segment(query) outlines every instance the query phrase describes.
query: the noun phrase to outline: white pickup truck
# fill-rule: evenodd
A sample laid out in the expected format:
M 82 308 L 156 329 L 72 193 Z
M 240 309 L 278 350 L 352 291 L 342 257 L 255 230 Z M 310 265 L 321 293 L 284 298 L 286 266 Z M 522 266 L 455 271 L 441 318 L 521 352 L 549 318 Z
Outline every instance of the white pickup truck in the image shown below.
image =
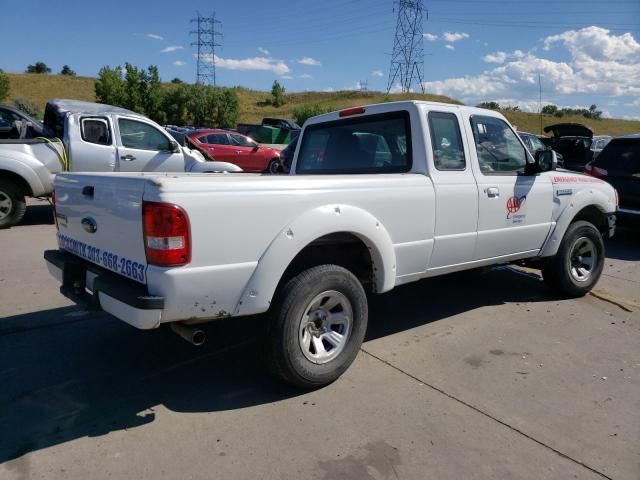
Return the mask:
M 203 172 L 242 171 L 238 166 L 229 163 L 206 161 L 201 152 L 180 146 L 168 132 L 151 120 L 132 111 L 108 105 L 72 100 L 50 100 L 45 110 L 44 129 L 33 119 L 20 120 L 21 129 L 13 127 L 16 133 L 23 131 L 14 138 L 0 139 L 0 228 L 7 228 L 19 223 L 26 211 L 25 196 L 44 197 L 52 194 L 55 175 L 61 171 L 88 172 L 131 172 L 148 171 L 171 172 Z M 13 117 L 18 118 L 14 112 L 7 112 Z
M 62 283 L 61 291 L 78 302 L 89 300 L 95 306 L 140 329 L 151 329 L 170 322 L 177 333 L 197 344 L 205 340 L 198 324 L 225 317 L 265 313 L 270 367 L 286 381 L 304 388 L 329 384 L 345 371 L 357 354 L 367 328 L 367 293 L 383 293 L 408 282 L 466 269 L 527 259 L 541 267 L 545 281 L 558 293 L 570 297 L 583 295 L 593 287 L 602 272 L 604 256 L 603 238 L 614 234 L 617 194 L 611 186 L 593 177 L 555 170 L 553 151 L 540 151 L 532 158 L 511 126 L 498 112 L 462 106 L 410 101 L 353 108 L 312 118 L 304 126 L 289 176 L 234 174 L 219 177 L 195 174 L 63 174 L 56 177 L 56 209 L 59 249 L 44 252 L 49 271 Z

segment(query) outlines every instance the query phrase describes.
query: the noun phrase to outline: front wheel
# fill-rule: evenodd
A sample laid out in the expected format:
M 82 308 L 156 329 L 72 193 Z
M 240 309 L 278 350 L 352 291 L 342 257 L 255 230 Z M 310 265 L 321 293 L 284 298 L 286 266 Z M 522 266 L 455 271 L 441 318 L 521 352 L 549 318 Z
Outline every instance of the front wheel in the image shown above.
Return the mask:
M 0 180 L 0 229 L 4 228 L 8 228 L 20 222 L 26 213 L 26 204 L 24 195 L 18 187 L 12 182 L 5 180 Z
M 604 267 L 605 251 L 604 244 L 601 234 L 593 224 L 583 221 L 577 221 L 569 226 L 556 255 L 548 260 L 542 268 L 542 273 L 545 283 L 554 291 L 564 296 L 573 297 L 583 296 L 591 290 L 600 277 Z
M 284 381 L 297 387 L 308 388 L 322 387 L 336 380 L 353 362 L 363 341 L 367 326 L 368 310 L 366 295 L 358 279 L 349 271 L 337 265 L 321 265 L 304 271 L 286 283 L 276 297 L 268 327 L 267 350 L 267 359 L 272 371 Z
M 272 159 L 268 165 L 267 170 L 267 172 L 271 174 L 275 174 L 280 173 L 280 161 L 277 159 Z

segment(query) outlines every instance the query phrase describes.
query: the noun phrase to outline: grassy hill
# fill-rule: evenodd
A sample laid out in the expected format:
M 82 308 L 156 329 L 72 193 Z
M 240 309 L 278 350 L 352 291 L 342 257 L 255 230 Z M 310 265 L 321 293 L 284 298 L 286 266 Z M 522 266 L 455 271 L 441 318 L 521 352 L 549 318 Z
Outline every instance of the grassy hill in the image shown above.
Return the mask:
M 387 94 L 380 92 L 356 92 L 352 91 L 291 93 L 286 95 L 287 102 L 282 108 L 275 108 L 265 101 L 271 97 L 269 93 L 240 88 L 238 92 L 240 99 L 240 123 L 259 123 L 263 117 L 273 117 L 290 118 L 294 108 L 307 104 L 318 104 L 324 107 L 338 109 L 365 104 L 411 99 L 456 103 L 461 103 L 456 100 L 443 96 L 427 94 Z M 94 78 L 84 77 L 72 77 L 56 75 L 22 74 L 9 73 L 11 84 L 10 98 L 5 101 L 11 104 L 15 98 L 24 98 L 32 101 L 43 109 L 48 99 L 55 98 L 71 98 L 80 100 L 95 101 Z M 543 126 L 564 122 L 582 123 L 591 127 L 596 134 L 620 135 L 640 132 L 640 121 L 631 121 L 615 119 L 592 120 L 579 116 L 565 116 L 561 118 L 545 115 L 542 122 Z M 502 113 L 520 130 L 535 133 L 541 133 L 539 115 L 522 112 L 503 111 Z

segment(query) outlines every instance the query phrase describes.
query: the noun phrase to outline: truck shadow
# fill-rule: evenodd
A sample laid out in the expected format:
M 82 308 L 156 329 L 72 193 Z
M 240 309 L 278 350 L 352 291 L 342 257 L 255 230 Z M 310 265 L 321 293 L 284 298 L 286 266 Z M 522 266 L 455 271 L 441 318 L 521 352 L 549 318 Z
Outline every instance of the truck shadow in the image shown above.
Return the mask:
M 0 464 L 17 459 L 28 453 L 84 437 L 99 437 L 110 432 L 136 428 L 154 421 L 157 408 L 165 408 L 175 412 L 216 412 L 239 409 L 281 401 L 304 393 L 283 385 L 265 373 L 260 356 L 260 327 L 265 317 L 221 321 L 207 327 L 210 340 L 202 347 L 196 348 L 179 339 L 167 329 L 145 332 L 136 330 L 104 314 L 73 314 L 75 306 L 5 318 L 0 324 L 10 326 L 0 331 Z M 498 305 L 508 302 L 532 302 L 553 300 L 538 278 L 504 269 L 479 273 L 459 274 L 417 282 L 371 300 L 370 321 L 367 340 L 389 335 L 488 305 Z
M 617 228 L 616 233 L 613 238 L 609 239 L 605 242 L 607 258 L 629 261 L 640 261 L 640 239 L 637 234 L 640 223 L 636 225 L 626 225 L 622 228 Z
M 51 207 L 45 203 L 40 203 L 36 204 L 31 204 L 27 206 L 27 210 L 25 215 L 21 222 L 17 225 L 20 226 L 45 225 L 53 225 L 54 223 L 52 211 Z

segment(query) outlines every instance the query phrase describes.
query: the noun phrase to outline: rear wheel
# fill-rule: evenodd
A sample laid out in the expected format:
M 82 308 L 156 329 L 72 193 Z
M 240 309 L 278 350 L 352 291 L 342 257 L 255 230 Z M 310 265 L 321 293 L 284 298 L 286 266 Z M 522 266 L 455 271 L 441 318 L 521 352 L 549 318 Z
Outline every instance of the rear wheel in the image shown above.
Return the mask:
M 0 228 L 8 228 L 18 223 L 24 217 L 26 210 L 26 204 L 24 195 L 20 188 L 10 181 L 4 180 L 0 180 Z
M 314 388 L 324 386 L 336 380 L 351 364 L 356 357 L 365 335 L 368 315 L 366 295 L 362 286 L 356 277 L 345 268 L 335 265 L 321 265 L 304 271 L 286 283 L 276 297 L 268 327 L 267 358 L 272 371 L 283 380 L 297 387 Z
M 556 255 L 547 261 L 542 268 L 542 273 L 545 283 L 554 291 L 562 295 L 570 297 L 577 297 L 582 296 L 589 292 L 597 282 L 603 270 L 605 254 L 604 244 L 601 234 L 593 224 L 583 221 L 577 221 L 569 226 Z

